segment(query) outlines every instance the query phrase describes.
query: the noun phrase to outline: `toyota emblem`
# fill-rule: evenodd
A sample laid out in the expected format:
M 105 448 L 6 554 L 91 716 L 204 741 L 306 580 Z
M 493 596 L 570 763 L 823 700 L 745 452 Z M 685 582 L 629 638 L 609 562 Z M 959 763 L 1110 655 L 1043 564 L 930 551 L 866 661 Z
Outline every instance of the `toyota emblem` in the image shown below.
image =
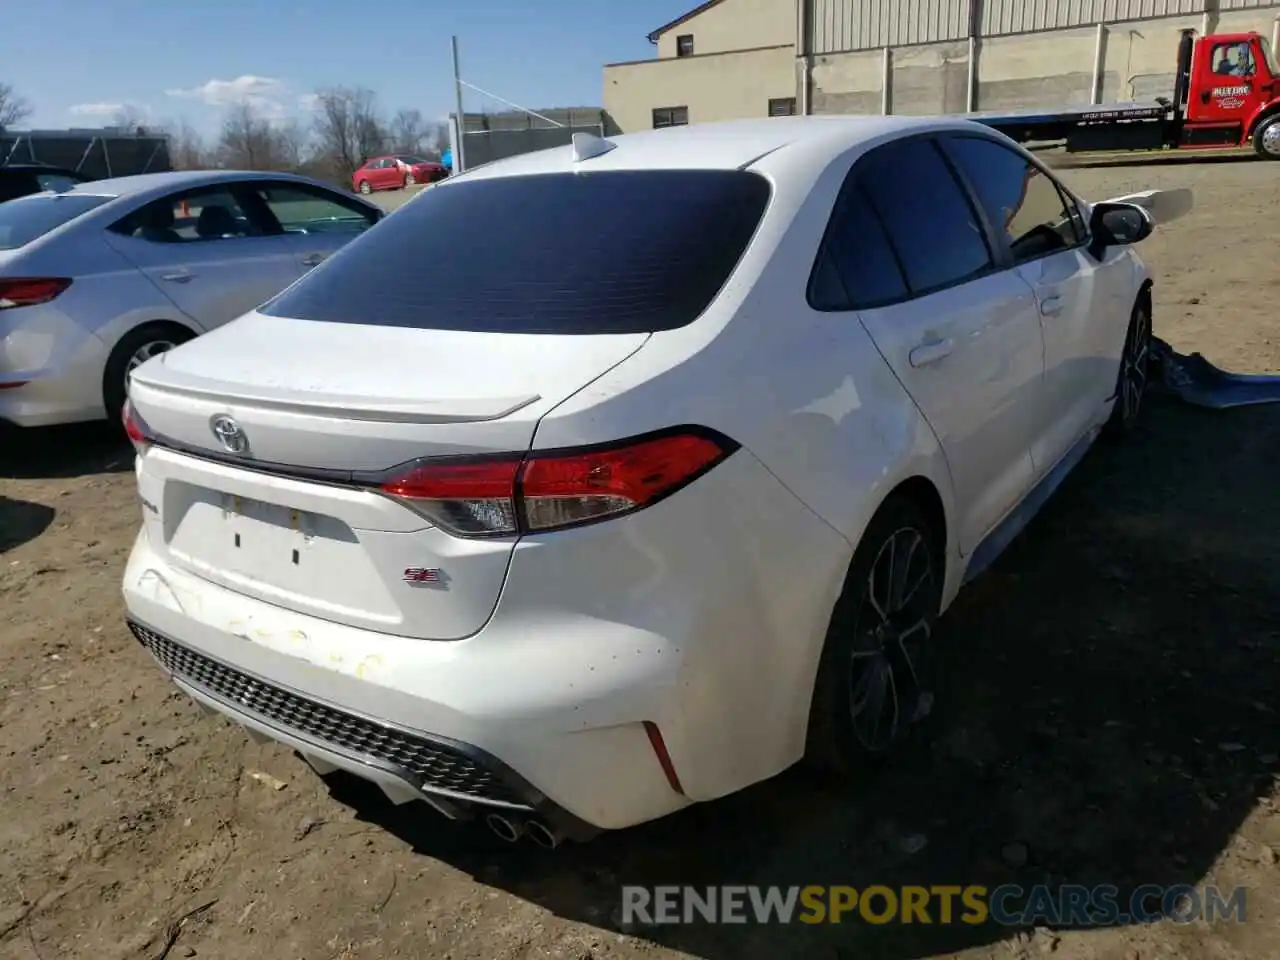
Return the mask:
M 245 454 L 248 449 L 248 438 L 236 421 L 228 415 L 220 414 L 211 418 L 210 425 L 212 433 L 226 451 L 235 454 Z

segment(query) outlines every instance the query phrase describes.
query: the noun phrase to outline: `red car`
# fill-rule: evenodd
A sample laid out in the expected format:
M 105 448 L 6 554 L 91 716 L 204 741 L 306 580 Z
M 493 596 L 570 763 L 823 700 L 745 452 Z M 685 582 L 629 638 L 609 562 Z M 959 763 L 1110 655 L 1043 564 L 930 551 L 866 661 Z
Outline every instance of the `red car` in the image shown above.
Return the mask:
M 351 176 L 353 189 L 363 194 L 368 194 L 376 190 L 398 189 L 418 183 L 429 183 L 443 178 L 448 173 L 443 164 L 410 155 L 395 155 L 370 158 Z

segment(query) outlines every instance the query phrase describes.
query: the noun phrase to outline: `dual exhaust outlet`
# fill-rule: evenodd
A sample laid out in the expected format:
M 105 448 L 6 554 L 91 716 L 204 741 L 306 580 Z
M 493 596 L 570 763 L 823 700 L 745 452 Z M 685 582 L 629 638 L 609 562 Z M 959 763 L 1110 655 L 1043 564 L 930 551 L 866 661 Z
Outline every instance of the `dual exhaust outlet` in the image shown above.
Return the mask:
M 526 836 L 540 846 L 548 850 L 555 849 L 562 841 L 560 834 L 540 820 L 514 821 L 499 813 L 489 813 L 484 820 L 491 831 L 504 842 L 515 843 L 522 837 Z

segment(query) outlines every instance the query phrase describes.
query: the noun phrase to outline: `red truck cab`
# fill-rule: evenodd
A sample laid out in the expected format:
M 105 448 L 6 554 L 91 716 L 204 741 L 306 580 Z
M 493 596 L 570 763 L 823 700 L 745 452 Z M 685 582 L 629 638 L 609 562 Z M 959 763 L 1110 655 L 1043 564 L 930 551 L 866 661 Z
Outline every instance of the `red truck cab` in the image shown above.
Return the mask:
M 1180 146 L 1253 146 L 1260 156 L 1280 160 L 1280 69 L 1268 40 L 1256 32 L 1184 38 L 1179 60 L 1179 86 L 1186 92 L 1179 105 L 1185 104 Z

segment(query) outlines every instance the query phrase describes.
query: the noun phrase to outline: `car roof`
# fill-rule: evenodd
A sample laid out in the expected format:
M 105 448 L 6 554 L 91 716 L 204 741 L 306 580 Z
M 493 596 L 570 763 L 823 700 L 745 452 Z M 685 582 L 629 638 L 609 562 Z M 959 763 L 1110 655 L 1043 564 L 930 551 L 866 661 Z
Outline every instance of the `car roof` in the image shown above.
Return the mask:
M 860 142 L 930 130 L 955 130 L 991 129 L 956 117 L 937 117 L 823 115 L 742 120 L 685 125 L 606 137 L 615 149 L 575 164 L 570 146 L 557 147 L 492 162 L 465 172 L 458 180 L 572 171 L 648 169 L 745 169 L 770 154 L 776 162 L 785 149 L 810 161 L 826 153 L 831 159 Z
M 160 196 L 177 189 L 195 188 L 239 181 L 268 179 L 292 181 L 317 186 L 324 186 L 309 178 L 287 173 L 267 171 L 205 170 L 201 171 L 176 171 L 142 174 L 80 183 L 66 193 L 120 198 L 130 196 L 140 199 L 150 195 Z

